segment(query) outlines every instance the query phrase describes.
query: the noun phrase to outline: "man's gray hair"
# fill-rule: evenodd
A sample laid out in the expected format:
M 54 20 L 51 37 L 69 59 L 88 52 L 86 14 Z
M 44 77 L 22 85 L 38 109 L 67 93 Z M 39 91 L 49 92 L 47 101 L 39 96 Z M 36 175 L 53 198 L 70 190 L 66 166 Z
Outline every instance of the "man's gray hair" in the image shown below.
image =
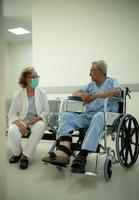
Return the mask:
M 102 60 L 99 60 L 99 61 L 94 61 L 94 62 L 92 62 L 92 68 L 94 66 L 96 68 L 102 71 L 105 76 L 107 76 L 107 64 L 105 63 L 105 61 Z M 94 65 L 95 65 L 95 66 Z

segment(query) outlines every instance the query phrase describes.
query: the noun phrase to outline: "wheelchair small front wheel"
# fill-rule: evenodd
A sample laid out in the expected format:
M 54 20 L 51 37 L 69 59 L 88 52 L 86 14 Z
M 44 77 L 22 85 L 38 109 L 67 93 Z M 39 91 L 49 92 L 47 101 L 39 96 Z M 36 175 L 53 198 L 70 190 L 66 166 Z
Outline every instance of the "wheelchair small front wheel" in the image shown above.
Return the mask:
M 111 179 L 112 173 L 112 160 L 110 158 L 106 158 L 104 165 L 104 176 L 107 182 L 108 181 Z

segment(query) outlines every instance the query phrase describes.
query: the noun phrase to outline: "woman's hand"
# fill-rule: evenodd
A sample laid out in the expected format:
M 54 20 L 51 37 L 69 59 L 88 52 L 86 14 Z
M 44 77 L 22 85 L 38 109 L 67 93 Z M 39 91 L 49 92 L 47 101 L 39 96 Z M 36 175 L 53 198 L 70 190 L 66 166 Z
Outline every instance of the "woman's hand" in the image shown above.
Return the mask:
M 27 125 L 32 125 L 36 123 L 38 121 L 42 120 L 41 117 L 34 117 L 32 118 L 27 121 Z
M 20 131 L 23 136 L 27 136 L 28 134 L 28 130 L 25 125 L 22 124 L 24 123 L 22 123 L 18 120 L 13 123 L 18 127 Z

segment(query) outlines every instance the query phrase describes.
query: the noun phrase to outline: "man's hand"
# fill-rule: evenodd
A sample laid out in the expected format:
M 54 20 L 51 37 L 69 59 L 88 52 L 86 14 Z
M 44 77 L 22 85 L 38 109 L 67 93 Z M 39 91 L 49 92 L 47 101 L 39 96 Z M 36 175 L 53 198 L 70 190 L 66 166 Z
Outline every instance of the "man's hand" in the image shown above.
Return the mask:
M 89 103 L 94 100 L 96 99 L 96 95 L 94 94 L 88 94 L 84 96 L 83 100 L 85 103 Z
M 73 96 L 76 96 L 81 98 L 84 102 L 85 103 L 89 103 L 97 98 L 97 94 L 94 93 L 92 94 L 87 93 L 79 91 L 77 91 L 73 93 Z

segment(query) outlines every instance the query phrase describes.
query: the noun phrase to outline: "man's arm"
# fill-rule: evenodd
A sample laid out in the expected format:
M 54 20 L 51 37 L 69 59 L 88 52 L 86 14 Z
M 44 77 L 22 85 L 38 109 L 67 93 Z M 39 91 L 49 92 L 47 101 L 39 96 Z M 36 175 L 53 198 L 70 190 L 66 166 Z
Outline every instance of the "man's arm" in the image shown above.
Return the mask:
M 81 90 L 77 91 L 76 91 L 71 95 L 73 96 L 80 97 L 84 102 L 84 99 L 88 96 L 90 96 L 90 94 Z
M 121 94 L 121 90 L 120 88 L 116 88 L 108 92 L 102 93 L 94 93 L 92 94 L 86 93 L 80 90 L 79 91 L 75 91 L 73 94 L 73 96 L 81 97 L 82 100 L 86 103 L 88 103 L 96 99 L 97 98 L 106 98 L 112 96 L 120 96 Z
M 121 94 L 121 89 L 120 88 L 116 88 L 108 92 L 103 93 L 99 93 L 93 94 L 91 95 L 97 98 L 106 98 L 110 96 L 120 96 Z
M 98 98 L 105 98 L 113 96 L 120 96 L 121 94 L 121 89 L 120 88 L 116 88 L 108 92 L 101 93 L 97 93 L 91 94 L 85 97 L 87 98 L 84 99 L 85 103 L 88 103 Z

